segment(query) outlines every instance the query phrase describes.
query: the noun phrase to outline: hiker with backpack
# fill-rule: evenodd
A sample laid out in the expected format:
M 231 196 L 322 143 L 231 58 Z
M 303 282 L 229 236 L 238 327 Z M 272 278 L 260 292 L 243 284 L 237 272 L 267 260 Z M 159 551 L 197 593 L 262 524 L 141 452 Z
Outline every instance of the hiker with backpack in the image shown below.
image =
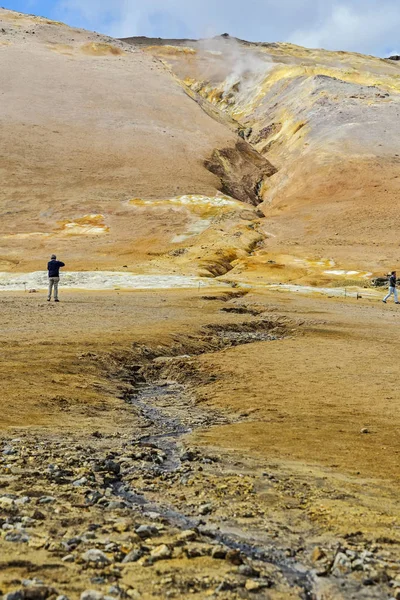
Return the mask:
M 396 271 L 392 271 L 389 278 L 389 291 L 388 293 L 382 301 L 386 304 L 387 301 L 392 294 L 394 295 L 394 299 L 396 304 L 400 304 L 396 287 L 397 281 L 397 276 Z
M 53 288 L 54 288 L 54 301 L 59 303 L 58 294 L 58 286 L 60 277 L 59 276 L 59 269 L 66 265 L 62 262 L 57 260 L 56 254 L 53 254 L 50 261 L 48 263 L 48 268 L 49 286 L 47 302 L 51 300 Z

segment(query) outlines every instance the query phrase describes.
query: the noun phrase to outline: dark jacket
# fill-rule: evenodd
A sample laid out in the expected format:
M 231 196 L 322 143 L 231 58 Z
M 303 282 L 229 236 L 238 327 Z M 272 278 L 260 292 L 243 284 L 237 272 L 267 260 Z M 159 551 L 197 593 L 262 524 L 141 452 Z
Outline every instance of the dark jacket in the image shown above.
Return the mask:
M 65 266 L 66 265 L 62 262 L 57 260 L 52 259 L 54 260 L 49 261 L 48 266 L 48 276 L 51 277 L 59 277 L 59 270 L 60 268 Z
M 396 287 L 396 277 L 395 275 L 391 275 L 389 281 L 389 287 L 394 287 L 392 288 Z

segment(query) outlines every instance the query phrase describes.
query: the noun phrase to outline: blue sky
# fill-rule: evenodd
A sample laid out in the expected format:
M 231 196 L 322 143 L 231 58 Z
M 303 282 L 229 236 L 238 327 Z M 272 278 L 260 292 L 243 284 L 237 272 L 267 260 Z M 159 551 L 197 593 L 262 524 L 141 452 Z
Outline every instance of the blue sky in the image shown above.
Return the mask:
M 400 0 L 2 0 L 5 8 L 36 14 L 63 21 L 73 26 L 78 26 L 119 37 L 135 35 L 145 35 L 153 37 L 205 37 L 227 32 L 238 37 L 254 41 L 288 41 L 310 47 L 323 47 L 328 49 L 347 50 L 383 56 L 400 52 Z

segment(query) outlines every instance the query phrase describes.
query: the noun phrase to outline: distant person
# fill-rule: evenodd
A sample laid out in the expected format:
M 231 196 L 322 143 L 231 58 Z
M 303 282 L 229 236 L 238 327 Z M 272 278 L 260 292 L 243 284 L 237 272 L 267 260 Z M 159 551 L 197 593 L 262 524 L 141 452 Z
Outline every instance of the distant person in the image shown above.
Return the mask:
M 51 300 L 53 288 L 54 286 L 54 301 L 59 303 L 58 296 L 58 286 L 60 277 L 59 276 L 59 269 L 66 265 L 62 262 L 57 260 L 57 256 L 53 254 L 50 261 L 48 263 L 48 268 L 49 286 L 47 302 Z
M 397 279 L 397 275 L 396 271 L 392 271 L 389 280 L 389 291 L 388 293 L 383 300 L 385 304 L 388 299 L 392 294 L 394 295 L 394 299 L 396 304 L 400 304 L 396 287 Z

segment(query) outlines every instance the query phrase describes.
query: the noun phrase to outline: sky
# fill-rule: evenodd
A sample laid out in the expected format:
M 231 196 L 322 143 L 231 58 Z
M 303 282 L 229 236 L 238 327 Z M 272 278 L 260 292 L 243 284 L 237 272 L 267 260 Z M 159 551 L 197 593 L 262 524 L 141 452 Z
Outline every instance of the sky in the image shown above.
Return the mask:
M 394 54 L 400 54 L 400 0 L 1 0 L 4 8 L 35 14 L 62 21 L 72 26 L 81 27 L 117 37 L 144 35 L 151 37 L 178 38 L 192 38 L 209 37 L 224 33 L 251 41 L 286 41 L 313 48 L 320 47 L 327 49 L 353 51 L 385 57 Z

